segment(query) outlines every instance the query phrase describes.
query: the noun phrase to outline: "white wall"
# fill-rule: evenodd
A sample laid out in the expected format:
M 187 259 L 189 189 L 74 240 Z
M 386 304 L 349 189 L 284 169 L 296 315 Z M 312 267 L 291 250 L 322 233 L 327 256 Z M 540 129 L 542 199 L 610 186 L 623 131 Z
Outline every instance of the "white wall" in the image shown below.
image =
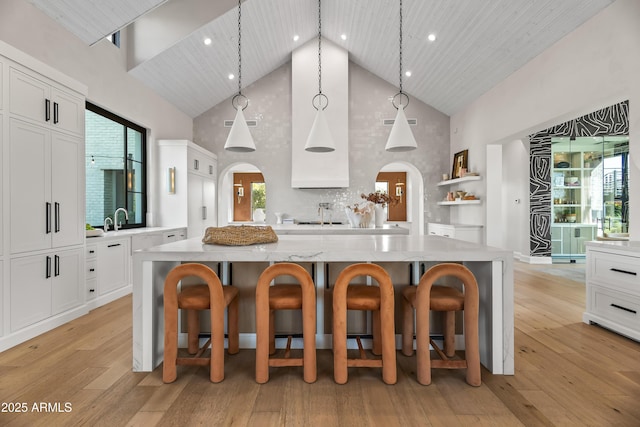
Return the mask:
M 484 175 L 493 164 L 486 157 L 486 145 L 521 139 L 532 133 L 624 100 L 630 99 L 630 149 L 631 155 L 630 182 L 638 182 L 640 178 L 640 110 L 636 106 L 640 104 L 640 55 L 638 49 L 640 38 L 640 2 L 636 0 L 618 0 L 599 14 L 568 35 L 464 109 L 451 117 L 451 154 L 468 147 L 470 162 Z M 640 234 L 633 231 L 640 228 L 640 192 L 636 189 L 630 192 L 630 219 L 632 240 L 640 239 Z M 465 209 L 452 212 L 452 222 L 475 222 L 477 213 L 484 217 L 485 213 Z M 495 228 L 484 219 L 488 235 Z M 487 188 L 487 192 L 500 190 Z
M 117 48 L 106 40 L 99 42 L 92 46 L 87 46 L 79 39 L 25 0 L 1 0 L 0 5 L 0 39 L 88 86 L 88 100 L 131 121 L 149 129 L 148 138 L 148 146 L 153 148 L 155 139 L 192 139 L 193 127 L 193 120 L 126 72 L 126 34 L 123 33 L 122 49 Z M 155 181 L 150 179 L 149 188 L 148 210 L 152 211 L 155 204 L 152 195 L 155 189 Z M 155 157 L 154 150 L 149 151 L 148 165 L 153 165 Z M 150 176 L 154 176 L 154 170 L 149 170 Z

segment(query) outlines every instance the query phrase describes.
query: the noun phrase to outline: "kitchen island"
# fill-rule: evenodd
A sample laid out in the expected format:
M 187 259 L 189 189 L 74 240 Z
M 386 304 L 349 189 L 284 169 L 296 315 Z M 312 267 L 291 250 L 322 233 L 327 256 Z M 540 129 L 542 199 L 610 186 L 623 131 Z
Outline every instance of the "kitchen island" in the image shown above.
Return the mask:
M 170 269 L 182 262 L 216 262 L 222 264 L 221 277 L 223 284 L 229 280 L 228 267 L 229 263 L 268 263 L 283 262 L 312 263 L 317 293 L 318 314 L 316 342 L 319 348 L 330 348 L 331 342 L 330 330 L 325 329 L 324 315 L 324 289 L 328 284 L 325 275 L 325 266 L 335 263 L 352 263 L 363 262 L 405 264 L 414 270 L 413 281 L 417 282 L 421 262 L 462 262 L 474 273 L 478 281 L 480 294 L 480 348 L 482 364 L 494 374 L 514 374 L 513 260 L 513 252 L 472 243 L 436 236 L 385 235 L 282 235 L 276 243 L 238 247 L 203 245 L 199 239 L 189 239 L 134 252 L 133 327 L 133 371 L 151 371 L 163 361 L 163 315 L 162 292 L 165 276 Z M 241 347 L 252 347 L 256 337 L 241 336 Z

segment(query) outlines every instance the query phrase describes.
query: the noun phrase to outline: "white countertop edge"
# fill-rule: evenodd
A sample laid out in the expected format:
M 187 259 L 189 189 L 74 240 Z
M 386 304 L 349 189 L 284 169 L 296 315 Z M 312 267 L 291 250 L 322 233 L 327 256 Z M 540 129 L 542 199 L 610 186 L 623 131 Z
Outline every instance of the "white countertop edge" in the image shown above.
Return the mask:
M 148 234 L 170 231 L 175 230 L 186 229 L 186 227 L 143 227 L 141 228 L 137 228 L 127 229 L 116 231 L 111 230 L 100 236 L 92 237 L 85 237 L 86 242 L 89 243 L 97 242 L 103 240 L 108 240 L 112 239 L 130 237 L 135 235 Z
M 640 253 L 640 241 L 638 240 L 618 241 L 620 240 L 607 240 L 605 241 L 590 241 L 584 243 L 587 248 L 599 249 L 614 250 L 625 252 Z

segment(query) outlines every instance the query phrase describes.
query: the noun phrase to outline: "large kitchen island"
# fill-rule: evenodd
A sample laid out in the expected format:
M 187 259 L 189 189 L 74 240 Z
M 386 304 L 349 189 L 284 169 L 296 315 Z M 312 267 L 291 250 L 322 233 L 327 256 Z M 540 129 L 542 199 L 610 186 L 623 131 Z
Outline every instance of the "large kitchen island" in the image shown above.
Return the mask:
M 389 235 L 281 235 L 277 243 L 237 247 L 205 245 L 198 239 L 184 240 L 134 252 L 133 319 L 133 371 L 151 371 L 161 363 L 163 358 L 163 284 L 167 272 L 181 262 L 214 262 L 218 264 L 222 283 L 234 285 L 235 276 L 230 275 L 230 265 L 266 265 L 277 262 L 291 262 L 309 265 L 317 288 L 317 332 L 316 339 L 318 348 L 331 348 L 331 335 L 324 318 L 324 289 L 332 285 L 328 272 L 330 267 L 338 269 L 346 263 L 370 262 L 410 271 L 410 281 L 416 284 L 424 267 L 439 262 L 462 262 L 474 273 L 478 281 L 480 293 L 480 340 L 481 362 L 491 373 L 510 375 L 514 373 L 513 253 L 509 251 L 437 236 Z M 255 336 L 241 331 L 241 348 L 252 348 L 255 342 Z M 244 313 L 241 308 L 240 317 L 246 316 L 253 318 L 255 313 Z M 396 329 L 399 335 L 398 323 Z

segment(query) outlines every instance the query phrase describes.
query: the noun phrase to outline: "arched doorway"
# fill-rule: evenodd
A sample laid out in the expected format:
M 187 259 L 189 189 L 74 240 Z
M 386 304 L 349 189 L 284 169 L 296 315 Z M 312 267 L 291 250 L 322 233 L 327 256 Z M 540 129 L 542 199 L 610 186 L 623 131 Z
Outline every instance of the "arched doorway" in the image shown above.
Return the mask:
M 403 209 L 406 213 L 406 219 L 403 221 L 395 221 L 390 217 L 389 222 L 405 223 L 410 226 L 410 234 L 420 235 L 424 234 L 424 186 L 422 174 L 415 166 L 410 163 L 401 161 L 390 163 L 382 167 L 377 175 L 389 181 L 379 181 L 382 182 L 387 182 L 388 191 L 391 196 L 403 198 Z M 396 185 L 402 183 L 402 178 L 406 179 L 404 185 Z

